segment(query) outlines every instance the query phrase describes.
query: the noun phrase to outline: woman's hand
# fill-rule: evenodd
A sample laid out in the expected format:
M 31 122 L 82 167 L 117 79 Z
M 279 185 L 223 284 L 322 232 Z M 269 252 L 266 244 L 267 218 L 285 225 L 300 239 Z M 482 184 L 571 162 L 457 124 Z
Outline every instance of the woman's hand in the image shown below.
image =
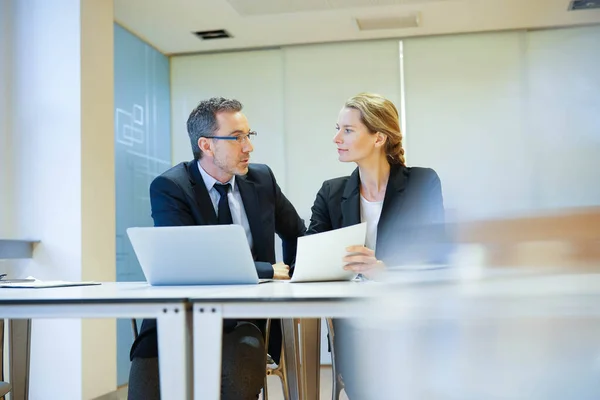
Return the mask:
M 346 249 L 350 254 L 344 257 L 343 261 L 347 263 L 344 267 L 345 270 L 350 270 L 358 274 L 358 273 L 363 274 L 367 277 L 382 270 L 386 267 L 383 262 L 376 259 L 374 251 L 361 245 L 347 247 Z
M 282 262 L 277 263 L 272 265 L 274 270 L 273 279 L 285 280 L 289 280 L 290 279 L 289 272 L 290 267 Z

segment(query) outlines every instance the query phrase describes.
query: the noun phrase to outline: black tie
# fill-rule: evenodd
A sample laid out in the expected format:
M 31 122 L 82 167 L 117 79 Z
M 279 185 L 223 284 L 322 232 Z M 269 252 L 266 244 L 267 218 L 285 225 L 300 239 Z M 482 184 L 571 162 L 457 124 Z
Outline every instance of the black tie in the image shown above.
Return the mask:
M 230 188 L 230 183 L 224 184 L 215 183 L 214 188 L 219 192 L 220 196 L 218 204 L 218 224 L 233 224 L 233 222 L 228 200 L 227 194 Z

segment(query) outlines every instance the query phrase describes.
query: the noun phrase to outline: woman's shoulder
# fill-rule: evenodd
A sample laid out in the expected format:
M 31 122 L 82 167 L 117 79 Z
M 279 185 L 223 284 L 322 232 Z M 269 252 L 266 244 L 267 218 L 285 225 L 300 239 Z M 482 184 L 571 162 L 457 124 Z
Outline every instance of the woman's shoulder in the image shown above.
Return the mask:
M 350 178 L 350 176 L 341 176 L 343 177 L 339 177 L 326 180 L 323 182 L 323 186 L 333 187 L 334 188 L 339 186 L 343 186 L 347 183 Z
M 408 177 L 412 180 L 418 180 L 426 182 L 439 181 L 439 177 L 437 173 L 433 168 L 425 167 L 407 167 L 406 169 Z
M 352 175 L 347 176 L 343 176 L 326 180 L 323 182 L 321 187 L 319 191 L 319 194 L 328 198 L 332 198 L 341 197 L 346 189 L 347 184 L 352 177 Z

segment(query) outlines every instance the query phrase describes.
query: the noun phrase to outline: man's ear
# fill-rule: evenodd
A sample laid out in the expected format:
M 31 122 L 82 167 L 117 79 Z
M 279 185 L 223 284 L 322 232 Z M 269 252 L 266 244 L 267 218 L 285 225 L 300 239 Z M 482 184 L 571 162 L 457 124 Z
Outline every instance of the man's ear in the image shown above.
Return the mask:
M 208 138 L 204 137 L 200 137 L 198 140 L 198 146 L 202 152 L 206 155 L 213 156 L 212 144 L 210 140 Z

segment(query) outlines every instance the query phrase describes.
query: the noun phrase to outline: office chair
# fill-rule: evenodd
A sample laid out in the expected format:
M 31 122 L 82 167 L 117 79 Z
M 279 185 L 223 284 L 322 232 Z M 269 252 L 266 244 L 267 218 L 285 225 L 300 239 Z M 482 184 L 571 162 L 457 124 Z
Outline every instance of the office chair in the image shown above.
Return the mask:
M 332 366 L 332 400 L 339 400 L 341 391 L 344 387 L 344 383 L 341 374 L 337 372 L 336 360 L 334 343 L 335 335 L 334 327 L 332 318 L 326 318 L 326 320 L 328 331 L 328 340 L 331 354 Z
M 284 400 L 289 400 L 290 396 L 287 378 L 287 370 L 285 366 L 285 347 L 282 342 L 281 356 L 280 356 L 279 365 L 268 362 L 270 357 L 267 353 L 267 366 L 266 373 L 264 381 L 263 390 L 263 400 L 268 400 L 268 376 L 272 375 L 279 377 L 281 382 Z M 271 323 L 271 319 L 267 319 L 266 330 L 265 347 L 268 351 L 268 344 L 270 332 Z
M 289 400 L 289 390 L 287 382 L 287 371 L 285 367 L 285 350 L 283 344 L 282 347 L 279 365 L 269 362 L 270 357 L 267 353 L 267 360 L 266 371 L 263 390 L 263 400 L 268 400 L 267 379 L 268 375 L 273 375 L 279 377 L 281 381 L 285 400 Z M 134 340 L 138 337 L 137 319 L 131 319 L 131 323 Z M 271 319 L 267 319 L 265 345 L 265 349 L 268 349 L 268 341 L 271 323 Z M 1 383 L 0 385 L 0 391 L 1 389 Z
M 0 398 L 5 399 L 4 396 L 10 392 L 12 388 L 10 383 L 3 381 L 4 377 L 4 371 L 3 367 L 4 363 L 4 327 L 5 323 L 4 319 L 0 319 L 0 381 Z

